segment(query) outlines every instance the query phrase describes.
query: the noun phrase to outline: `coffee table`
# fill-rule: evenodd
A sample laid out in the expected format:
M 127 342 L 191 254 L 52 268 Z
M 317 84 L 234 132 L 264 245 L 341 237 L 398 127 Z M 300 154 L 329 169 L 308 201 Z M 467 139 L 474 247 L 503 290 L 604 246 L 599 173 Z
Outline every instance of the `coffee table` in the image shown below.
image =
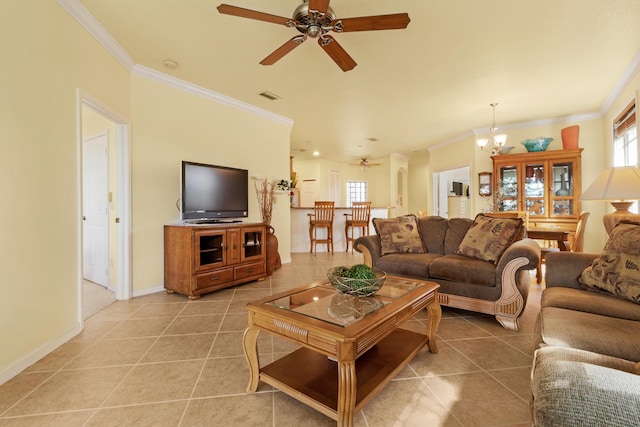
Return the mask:
M 338 426 L 353 426 L 353 415 L 362 408 L 398 374 L 426 344 L 432 353 L 437 353 L 436 334 L 441 317 L 441 308 L 437 301 L 438 283 L 388 276 L 384 285 L 373 297 L 357 298 L 338 292 L 325 280 L 248 303 L 248 327 L 244 333 L 243 346 L 250 373 L 247 391 L 256 392 L 260 380 L 269 384 L 337 421 Z M 260 331 L 266 331 L 300 345 L 299 349 L 261 368 L 257 348 L 257 342 Z M 423 308 L 427 308 L 427 323 L 424 334 L 398 328 Z

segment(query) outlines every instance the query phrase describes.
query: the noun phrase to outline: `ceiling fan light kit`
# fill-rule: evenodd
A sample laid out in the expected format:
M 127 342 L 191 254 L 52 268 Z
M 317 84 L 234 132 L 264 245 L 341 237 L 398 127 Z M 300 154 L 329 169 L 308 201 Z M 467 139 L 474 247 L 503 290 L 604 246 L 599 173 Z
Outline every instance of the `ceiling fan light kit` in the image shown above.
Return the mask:
M 347 32 L 398 29 L 405 29 L 411 20 L 407 13 L 336 19 L 336 15 L 329 5 L 330 0 L 305 0 L 294 11 L 292 18 L 287 18 L 225 4 L 218 6 L 219 13 L 293 27 L 302 34 L 294 37 L 285 43 L 261 61 L 261 65 L 272 65 L 301 44 L 308 38 L 318 39 L 318 43 L 321 47 L 345 73 L 354 68 L 357 64 L 332 36 L 327 34 L 331 31 L 339 33 Z

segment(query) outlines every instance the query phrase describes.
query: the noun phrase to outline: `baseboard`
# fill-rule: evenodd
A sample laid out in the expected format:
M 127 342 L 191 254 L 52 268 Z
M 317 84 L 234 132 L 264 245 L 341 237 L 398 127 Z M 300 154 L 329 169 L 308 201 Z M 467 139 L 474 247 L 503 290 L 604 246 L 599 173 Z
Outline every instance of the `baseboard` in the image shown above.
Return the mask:
M 20 373 L 25 369 L 32 365 L 74 337 L 82 331 L 81 323 L 78 322 L 69 330 L 54 339 L 47 342 L 18 360 L 0 372 L 0 386 Z
M 132 293 L 132 297 L 137 297 L 156 293 L 165 291 L 164 285 L 159 285 L 152 287 L 139 290 L 134 289 Z

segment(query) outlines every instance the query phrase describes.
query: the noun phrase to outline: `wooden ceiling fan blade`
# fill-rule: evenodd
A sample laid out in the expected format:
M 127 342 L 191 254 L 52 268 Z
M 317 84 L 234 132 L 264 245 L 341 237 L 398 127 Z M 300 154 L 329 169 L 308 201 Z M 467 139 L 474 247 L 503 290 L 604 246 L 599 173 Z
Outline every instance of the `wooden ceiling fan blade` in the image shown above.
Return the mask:
M 285 43 L 261 61 L 260 64 L 265 65 L 272 65 L 305 41 L 306 36 L 300 35 L 294 37 Z
M 217 7 L 219 13 L 267 22 L 285 25 L 293 21 L 291 18 L 282 17 L 239 7 L 234 6 L 226 4 L 222 4 Z
M 316 10 L 320 12 L 321 14 L 325 14 L 327 12 L 329 5 L 330 0 L 309 0 L 309 10 Z
M 407 13 L 400 13 L 398 14 L 382 15 L 362 17 L 347 18 L 334 21 L 335 31 L 340 32 L 370 31 L 375 30 L 403 29 L 407 27 L 410 21 L 410 19 Z
M 348 54 L 338 43 L 332 36 L 326 35 L 318 39 L 318 43 L 323 49 L 334 61 L 344 72 L 348 71 L 354 68 L 357 64 Z

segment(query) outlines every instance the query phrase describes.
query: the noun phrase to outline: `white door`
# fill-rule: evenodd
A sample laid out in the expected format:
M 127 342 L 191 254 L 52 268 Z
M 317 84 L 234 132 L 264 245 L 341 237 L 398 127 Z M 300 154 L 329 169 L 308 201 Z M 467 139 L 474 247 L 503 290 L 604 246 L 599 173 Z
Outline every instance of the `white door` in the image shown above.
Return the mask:
M 317 199 L 317 183 L 315 179 L 311 180 L 302 180 L 300 199 L 300 207 L 313 207 L 315 202 Z
M 335 207 L 339 207 L 342 206 L 341 199 L 341 176 L 340 171 L 334 170 L 329 170 L 329 185 L 330 185 L 329 189 L 330 193 L 329 198 L 330 201 L 334 201 Z
M 83 198 L 83 278 L 106 287 L 109 287 L 109 238 L 108 219 L 109 215 L 108 186 L 108 135 L 105 133 L 95 137 L 83 140 L 83 164 L 82 168 Z

